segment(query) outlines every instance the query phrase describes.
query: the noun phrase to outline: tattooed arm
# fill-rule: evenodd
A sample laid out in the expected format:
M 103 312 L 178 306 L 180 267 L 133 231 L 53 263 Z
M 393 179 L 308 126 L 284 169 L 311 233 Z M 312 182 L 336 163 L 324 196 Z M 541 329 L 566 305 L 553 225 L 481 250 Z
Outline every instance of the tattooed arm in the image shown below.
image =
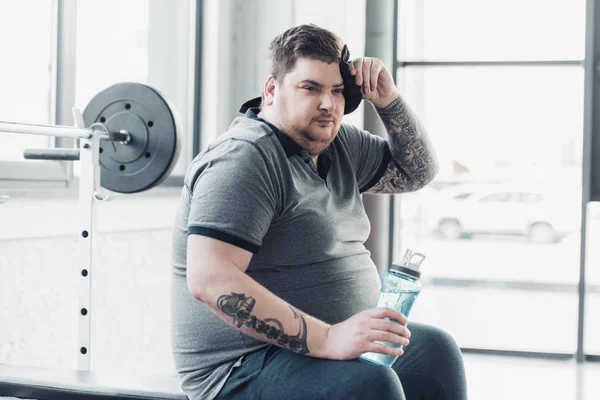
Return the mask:
M 361 87 L 361 91 L 364 99 L 370 101 L 376 108 L 389 136 L 389 145 L 391 153 L 391 159 L 382 178 L 366 192 L 375 193 L 396 193 L 414 191 L 423 187 L 433 179 L 439 170 L 434 150 L 422 126 L 400 96 L 391 74 L 380 59 L 371 57 L 359 57 L 350 63 L 350 73 L 355 76 L 355 84 Z
M 250 277 L 245 272 L 253 253 L 227 243 L 199 235 L 188 236 L 187 277 L 188 290 L 195 297 L 200 300 L 219 317 L 233 327 L 252 337 L 290 350 L 297 353 L 323 358 L 323 349 L 329 325 L 300 311 L 272 293 Z
M 405 326 L 390 321 L 394 320 L 406 325 L 407 318 L 392 309 L 380 308 L 364 311 L 347 320 L 332 326 L 304 313 L 276 296 L 245 273 L 253 253 L 230 244 L 211 238 L 199 235 L 189 235 L 187 249 L 187 284 L 190 294 L 202 302 L 214 313 L 232 327 L 259 340 L 287 349 L 296 353 L 313 357 L 343 360 L 355 358 L 366 351 L 374 351 L 398 356 L 403 353 L 402 349 L 383 345 L 380 341 L 391 341 L 404 345 L 408 344 L 407 336 L 411 334 Z
M 400 96 L 399 96 L 386 107 L 382 108 L 376 107 L 382 121 L 387 130 L 389 137 L 388 141 L 392 157 L 384 174 L 378 182 L 366 192 L 371 193 L 395 193 L 416 191 L 431 182 L 438 172 L 438 164 L 434 149 L 422 125 Z

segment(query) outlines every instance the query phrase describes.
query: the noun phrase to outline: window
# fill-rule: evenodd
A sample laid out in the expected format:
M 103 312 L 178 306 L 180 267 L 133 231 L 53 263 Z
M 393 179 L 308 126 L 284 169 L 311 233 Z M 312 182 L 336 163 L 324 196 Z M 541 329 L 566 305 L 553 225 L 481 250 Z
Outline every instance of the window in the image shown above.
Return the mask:
M 512 197 L 510 193 L 491 193 L 493 194 L 486 195 L 479 200 L 479 202 L 484 203 L 502 203 L 502 202 L 506 203 L 511 201 L 511 197 Z
M 52 0 L 43 0 L 35 3 L 36 13 L 31 13 L 31 3 L 17 0 L 0 1 L 0 38 L 0 53 L 2 57 L 0 68 L 0 121 L 45 124 L 54 122 L 53 75 L 53 54 L 54 48 L 53 31 L 54 25 Z M 26 163 L 23 157 L 23 149 L 48 147 L 52 142 L 51 138 L 42 136 L 15 134 L 0 132 L 0 179 L 6 178 L 15 179 L 20 175 L 18 171 L 19 162 Z
M 399 26 L 399 37 L 403 39 L 399 47 L 399 60 L 446 61 L 534 60 L 580 60 L 584 58 L 585 48 L 585 1 L 577 0 L 557 0 L 550 3 L 546 0 L 488 0 L 484 1 L 470 0 L 400 0 L 399 16 L 401 20 Z
M 472 193 L 461 193 L 463 194 L 456 195 L 452 198 L 455 200 L 465 200 L 472 196 Z
M 518 201 L 523 203 L 530 204 L 542 203 L 544 200 L 544 196 L 540 194 L 534 193 L 518 193 Z
M 587 352 L 591 354 L 600 355 L 600 323 L 600 246 L 596 245 L 600 242 L 600 202 L 593 202 L 588 204 L 587 211 L 587 257 L 588 261 L 586 273 L 586 285 L 587 291 L 585 305 L 585 313 L 586 317 L 584 326 L 585 332 L 585 348 Z
M 398 4 L 398 60 L 397 81 L 402 94 L 421 119 L 436 148 L 441 172 L 431 185 L 415 193 L 398 196 L 396 207 L 394 260 L 401 257 L 406 247 L 428 255 L 423 265 L 424 289 L 411 315 L 413 319 L 445 328 L 466 348 L 574 354 L 577 348 L 580 214 L 583 125 L 585 30 L 585 1 L 501 0 L 480 1 L 476 0 L 400 0 Z M 449 206 L 444 196 L 457 181 L 490 191 L 479 203 L 472 202 L 473 196 Z M 559 195 L 551 206 L 540 195 L 520 189 L 504 191 L 501 187 L 538 188 L 556 192 L 560 181 Z M 560 315 L 561 341 L 553 340 L 546 330 L 556 324 L 556 315 Z M 402 212 L 417 203 L 421 213 L 415 215 Z M 507 319 L 497 318 L 498 314 L 506 316 L 514 330 L 504 330 Z

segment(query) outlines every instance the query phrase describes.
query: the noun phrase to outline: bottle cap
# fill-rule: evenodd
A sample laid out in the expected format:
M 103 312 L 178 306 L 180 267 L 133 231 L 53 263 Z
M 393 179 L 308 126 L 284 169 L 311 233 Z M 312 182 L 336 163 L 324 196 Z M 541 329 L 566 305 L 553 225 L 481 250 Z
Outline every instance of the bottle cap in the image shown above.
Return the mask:
M 422 261 L 424 260 L 426 256 L 422 254 L 417 252 L 413 252 L 411 249 L 407 249 L 402 259 L 399 264 L 392 264 L 391 269 L 393 269 L 411 276 L 416 278 L 420 278 L 421 274 L 421 270 L 420 269 Z M 415 260 L 412 259 L 415 258 Z

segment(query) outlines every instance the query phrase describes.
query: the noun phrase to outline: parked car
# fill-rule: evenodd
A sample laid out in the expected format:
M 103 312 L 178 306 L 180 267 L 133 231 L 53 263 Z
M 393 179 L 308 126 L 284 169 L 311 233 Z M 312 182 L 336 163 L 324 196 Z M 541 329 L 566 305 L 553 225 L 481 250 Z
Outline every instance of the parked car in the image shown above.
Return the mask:
M 578 231 L 580 224 L 580 204 L 576 201 L 577 196 L 543 188 L 534 188 L 527 185 L 519 186 L 504 184 L 494 184 L 492 185 L 462 185 L 449 189 L 442 194 L 435 208 L 434 214 L 436 232 L 443 238 L 454 239 L 482 233 L 489 234 L 526 235 L 530 241 L 540 243 L 549 243 L 561 241 L 568 233 Z

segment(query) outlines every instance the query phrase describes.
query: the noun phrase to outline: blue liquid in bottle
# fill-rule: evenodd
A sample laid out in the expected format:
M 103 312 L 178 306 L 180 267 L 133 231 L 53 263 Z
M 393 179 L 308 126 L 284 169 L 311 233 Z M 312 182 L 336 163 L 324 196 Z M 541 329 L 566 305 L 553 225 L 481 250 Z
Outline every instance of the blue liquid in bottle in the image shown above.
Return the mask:
M 385 307 L 392 308 L 408 317 L 415 301 L 421 290 L 419 265 L 425 257 L 419 253 L 412 253 L 409 249 L 403 260 L 405 265 L 393 265 L 389 272 L 384 275 L 382 279 L 382 285 L 379 298 L 376 307 Z M 360 355 L 359 360 L 383 366 L 390 367 L 395 361 L 399 357 L 380 353 L 368 352 Z M 410 265 L 410 258 L 414 255 L 418 255 L 422 257 L 418 264 L 414 265 Z M 400 344 L 389 342 L 379 342 L 395 348 L 402 347 Z

